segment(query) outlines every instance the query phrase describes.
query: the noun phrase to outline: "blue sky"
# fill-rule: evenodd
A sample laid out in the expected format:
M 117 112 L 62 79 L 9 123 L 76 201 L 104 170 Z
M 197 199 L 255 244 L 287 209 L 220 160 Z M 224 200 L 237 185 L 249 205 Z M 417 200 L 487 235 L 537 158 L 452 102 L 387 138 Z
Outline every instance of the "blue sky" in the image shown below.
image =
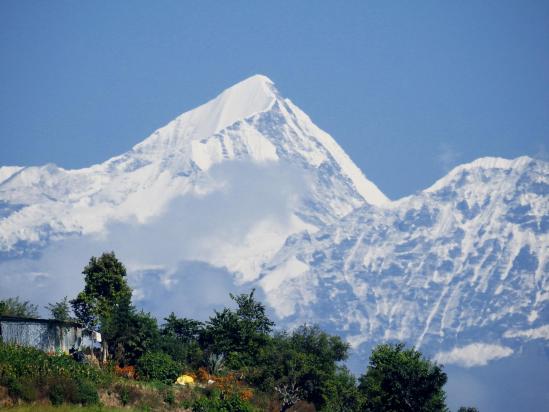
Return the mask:
M 483 156 L 517 157 L 524 154 L 547 159 L 549 150 L 549 1 L 461 1 L 451 2 L 323 1 L 232 2 L 188 1 L 5 1 L 0 2 L 0 165 L 37 165 L 51 162 L 70 168 L 87 166 L 123 152 L 180 113 L 205 102 L 234 83 L 258 72 L 270 76 L 284 96 L 289 97 L 335 138 L 371 180 L 393 199 L 429 186 L 453 166 Z

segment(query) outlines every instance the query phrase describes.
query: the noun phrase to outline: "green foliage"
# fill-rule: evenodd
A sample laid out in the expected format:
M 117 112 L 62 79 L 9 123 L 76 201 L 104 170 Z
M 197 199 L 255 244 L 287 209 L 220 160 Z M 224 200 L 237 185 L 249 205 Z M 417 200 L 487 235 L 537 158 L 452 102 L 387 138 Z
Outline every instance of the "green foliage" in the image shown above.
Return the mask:
M 110 376 L 99 370 L 87 365 L 77 363 L 71 357 L 64 355 L 50 356 L 37 349 L 5 344 L 0 344 L 0 384 L 7 387 L 10 395 L 15 399 L 21 399 L 27 401 L 35 401 L 42 390 L 55 405 L 65 402 L 88 404 L 98 403 L 97 385 L 104 384 L 110 381 Z
M 204 326 L 203 323 L 192 319 L 184 318 L 179 318 L 172 312 L 168 317 L 164 319 L 167 322 L 162 326 L 162 330 L 161 332 L 163 336 L 171 336 L 176 338 L 182 342 L 185 343 L 197 342 Z
M 259 367 L 252 379 L 262 390 L 271 391 L 275 388 L 294 388 L 301 392 L 302 399 L 314 403 L 317 409 L 321 409 L 324 405 L 329 392 L 337 388 L 333 382 L 331 389 L 327 386 L 330 381 L 336 379 L 337 362 L 347 359 L 349 346 L 338 337 L 329 335 L 316 326 L 303 325 L 290 334 L 284 333 L 277 333 L 262 350 L 258 363 Z
M 324 400 L 324 406 L 322 410 L 328 412 L 358 412 L 363 410 L 362 407 L 364 400 L 356 385 L 356 378 L 345 368 L 338 368 L 337 372 L 328 380 L 324 386 L 323 396 Z
M 50 400 L 53 405 L 60 405 L 64 403 L 70 403 L 87 405 L 99 403 L 99 399 L 96 387 L 91 382 L 83 380 L 75 380 L 63 375 L 50 377 L 47 382 L 49 397 Z
M 242 399 L 236 394 L 226 397 L 222 396 L 221 391 L 214 390 L 208 395 L 210 396 L 200 398 L 192 404 L 192 412 L 254 412 L 255 410 L 249 402 Z
M 89 327 L 99 328 L 115 363 L 121 366 L 135 365 L 139 379 L 152 381 L 145 392 L 136 385 L 118 380 L 114 388 L 124 406 L 139 403 L 139 407 L 148 409 L 160 404 L 174 405 L 179 402 L 172 386 L 182 371 L 206 366 L 209 373 L 215 376 L 217 388 L 191 391 L 198 399 L 187 399 L 186 404 L 194 411 L 249 412 L 255 410 L 247 400 L 252 396 L 276 396 L 284 412 L 300 401 L 314 409 L 327 412 L 392 411 L 412 411 L 425 412 L 446 411 L 443 387 L 447 378 L 440 366 L 423 358 L 419 352 L 401 345 L 380 345 L 373 351 L 367 371 L 359 380 L 358 386 L 353 375 L 338 364 L 348 357 L 349 346 L 340 337 L 327 334 L 317 326 L 302 326 L 291 332 L 272 333 L 274 323 L 267 317 L 264 305 L 255 299 L 253 289 L 249 294 L 229 295 L 236 305 L 235 309 L 226 308 L 215 312 L 206 323 L 170 314 L 160 329 L 155 318 L 148 313 L 137 311 L 131 302 L 131 290 L 126 282 L 126 269 L 111 251 L 98 258 L 92 257 L 83 272 L 86 276 L 84 290 L 70 303 L 77 318 Z M 69 356 L 49 356 L 36 349 L 0 344 L 0 382 L 14 399 L 29 401 L 47 397 L 56 405 L 66 403 L 94 404 L 98 402 L 97 387 L 112 382 L 113 375 L 90 366 L 77 363 Z M 15 316 L 32 316 L 37 314 L 37 306 L 16 298 L 0 301 L 0 313 Z M 238 376 L 236 385 L 254 385 L 247 395 L 225 390 L 223 374 L 227 368 L 230 376 Z M 67 320 L 71 314 L 66 296 L 62 301 L 47 306 L 55 319 Z M 479 412 L 474 408 L 462 407 L 458 412 Z
M 236 369 L 255 364 L 261 348 L 268 342 L 270 333 L 274 324 L 265 314 L 265 306 L 254 299 L 254 289 L 248 294 L 243 294 L 236 296 L 230 295 L 237 305 L 237 310 L 226 308 L 220 312 L 216 311 L 206 324 L 201 336 L 201 344 L 211 352 L 219 354 L 227 354 L 227 365 Z
M 66 355 L 50 356 L 40 350 L 33 348 L 0 343 L 0 381 L 5 377 L 13 376 L 22 379 L 22 378 L 37 379 L 52 376 L 64 375 L 76 380 L 85 380 L 97 383 L 102 383 L 108 381 L 109 376 L 100 370 L 88 365 L 75 362 L 70 356 Z
M 46 308 L 50 313 L 52 318 L 61 321 L 67 321 L 71 320 L 70 314 L 71 310 L 68 299 L 69 298 L 65 297 L 60 301 L 55 303 L 51 303 L 46 306 Z
M 179 375 L 181 371 L 180 365 L 179 365 L 167 354 L 160 352 L 148 352 L 139 359 L 137 363 L 137 372 L 140 378 L 140 379 L 153 380 L 157 380 L 169 384 L 173 383 Z
M 172 357 L 172 359 L 182 365 L 188 366 L 186 368 L 195 370 L 204 364 L 204 354 L 198 343 L 198 342 L 183 343 L 180 340 L 173 336 L 162 336 L 157 345 L 158 350 L 167 354 Z
M 152 317 L 149 313 L 142 312 L 137 312 L 135 308 L 130 302 L 130 298 L 126 296 L 119 302 L 115 305 L 115 309 L 112 316 L 103 319 L 101 332 L 109 346 L 109 352 L 115 361 L 121 365 L 130 364 L 134 364 L 145 352 L 156 349 L 159 343 L 159 333 L 156 319 Z
M 164 392 L 164 402 L 168 404 L 169 405 L 174 405 L 176 401 L 175 395 L 173 389 L 174 388 L 168 387 Z
M 14 298 L 8 298 L 0 301 L 0 316 L 24 317 L 31 318 L 38 318 L 38 306 L 30 303 L 29 301 L 20 301 L 18 296 Z
M 121 382 L 114 385 L 114 390 L 118 395 L 121 401 L 124 406 L 135 403 L 136 401 L 140 399 L 141 395 L 140 391 L 136 386 Z
M 87 265 L 82 272 L 85 276 L 85 286 L 83 291 L 79 293 L 76 299 L 71 300 L 71 304 L 74 312 L 77 318 L 88 327 L 95 327 L 100 320 L 109 319 L 119 304 L 125 300 L 131 300 L 131 290 L 127 284 L 126 279 L 126 270 L 123 264 L 118 260 L 113 252 L 109 253 L 105 252 L 98 258 L 92 257 Z
M 213 353 L 208 356 L 207 363 L 207 368 L 209 373 L 213 375 L 219 375 L 225 368 L 225 356 L 222 354 L 213 354 Z
M 28 402 L 34 402 L 38 397 L 38 391 L 34 381 L 32 379 L 26 378 L 21 379 L 14 376 L 5 376 L 2 378 L 0 378 L 0 383 L 7 388 L 9 396 L 14 399 L 21 399 Z
M 413 349 L 406 349 L 403 344 L 384 344 L 378 346 L 373 350 L 367 372 L 359 378 L 359 388 L 366 400 L 365 409 L 369 411 L 404 411 L 417 412 L 446 411 L 445 402 L 445 394 L 442 388 L 448 378 L 439 365 L 423 358 L 420 352 Z
M 479 410 L 475 407 L 465 407 L 463 406 L 459 408 L 457 412 L 479 412 Z

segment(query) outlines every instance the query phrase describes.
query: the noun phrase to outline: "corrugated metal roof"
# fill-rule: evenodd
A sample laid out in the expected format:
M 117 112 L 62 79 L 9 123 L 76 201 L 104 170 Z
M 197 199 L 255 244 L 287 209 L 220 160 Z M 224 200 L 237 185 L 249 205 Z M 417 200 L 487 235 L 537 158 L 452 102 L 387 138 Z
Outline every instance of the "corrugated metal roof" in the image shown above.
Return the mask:
M 0 322 L 13 322 L 36 323 L 44 323 L 60 325 L 60 326 L 77 327 L 83 328 L 83 324 L 73 321 L 63 321 L 52 319 L 27 318 L 24 317 L 0 316 Z

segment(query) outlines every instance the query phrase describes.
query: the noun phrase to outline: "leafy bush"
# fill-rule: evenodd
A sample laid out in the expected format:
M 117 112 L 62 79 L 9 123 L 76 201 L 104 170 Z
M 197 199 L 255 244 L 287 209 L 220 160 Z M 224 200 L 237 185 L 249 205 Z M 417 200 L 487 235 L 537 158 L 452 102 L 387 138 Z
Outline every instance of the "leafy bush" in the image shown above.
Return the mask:
M 255 408 L 247 401 L 236 395 L 226 397 L 222 396 L 221 392 L 217 390 L 214 390 L 206 397 L 201 398 L 195 401 L 192 405 L 192 412 L 254 412 Z
M 64 354 L 51 356 L 37 349 L 28 347 L 0 343 L 0 380 L 5 375 L 12 375 L 20 378 L 26 378 L 30 379 L 43 378 L 50 376 L 66 376 L 79 381 L 88 381 L 99 384 L 109 382 L 110 376 L 101 370 L 89 365 L 77 363 L 69 356 Z
M 99 401 L 97 390 L 95 385 L 88 381 L 84 381 L 74 380 L 66 376 L 56 376 L 50 378 L 48 381 L 48 388 L 49 398 L 53 405 L 59 405 L 63 403 L 73 403 L 87 405 L 97 404 Z
M 13 376 L 4 377 L 4 378 L 0 380 L 0 384 L 6 387 L 8 391 L 8 395 L 14 399 L 21 399 L 30 402 L 35 401 L 38 397 L 38 391 L 35 384 L 31 380 L 27 379 L 18 379 Z
M 76 382 L 68 377 L 62 375 L 51 377 L 48 381 L 48 391 L 50 400 L 53 405 L 60 405 L 65 402 L 74 403 L 78 403 L 78 388 Z
M 141 394 L 138 388 L 133 385 L 123 384 L 124 383 L 119 383 L 114 386 L 115 393 L 117 393 L 123 405 L 125 406 L 129 404 L 132 404 L 139 400 Z
M 97 390 L 95 385 L 88 381 L 79 381 L 78 384 L 78 397 L 77 402 L 86 405 L 97 404 L 99 401 Z
M 160 352 L 152 352 L 144 354 L 138 361 L 137 366 L 137 372 L 140 379 L 157 380 L 166 383 L 174 383 L 180 372 L 180 366 L 167 354 Z
M 170 387 L 166 389 L 164 393 L 164 402 L 165 402 L 169 405 L 174 405 L 176 401 L 174 392 L 172 388 Z
M 46 396 L 55 406 L 65 402 L 87 404 L 94 404 L 98 402 L 97 385 L 103 385 L 109 382 L 111 378 L 108 374 L 91 366 L 75 362 L 69 355 L 49 355 L 37 349 L 0 343 L 0 384 L 6 386 L 10 397 L 27 401 L 35 401 L 40 396 Z

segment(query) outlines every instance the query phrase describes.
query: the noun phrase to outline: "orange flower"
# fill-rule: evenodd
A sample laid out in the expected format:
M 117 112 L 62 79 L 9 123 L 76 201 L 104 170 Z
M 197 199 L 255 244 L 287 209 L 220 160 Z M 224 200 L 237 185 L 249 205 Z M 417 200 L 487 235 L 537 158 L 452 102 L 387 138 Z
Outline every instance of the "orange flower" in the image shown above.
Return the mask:
M 114 369 L 115 374 L 119 376 L 131 379 L 134 379 L 136 375 L 136 372 L 134 367 L 130 365 L 123 367 L 116 365 Z

